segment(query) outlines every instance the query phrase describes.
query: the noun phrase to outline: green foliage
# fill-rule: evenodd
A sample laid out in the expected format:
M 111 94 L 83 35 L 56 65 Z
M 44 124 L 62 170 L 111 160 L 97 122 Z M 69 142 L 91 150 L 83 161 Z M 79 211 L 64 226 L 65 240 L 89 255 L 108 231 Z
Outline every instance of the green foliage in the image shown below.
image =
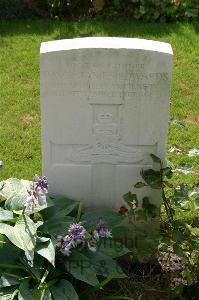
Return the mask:
M 36 240 L 37 224 L 32 221 L 28 216 L 23 215 L 15 219 L 17 220 L 14 226 L 9 225 L 4 223 L 0 223 L 0 233 L 5 235 L 14 245 L 23 250 L 24 250 L 26 257 L 28 261 L 32 262 L 34 258 L 34 249 L 36 244 Z
M 54 299 L 59 300 L 66 299 L 64 300 L 69 300 L 73 299 L 74 300 L 78 300 L 78 296 L 73 286 L 69 281 L 63 279 L 58 282 L 51 288 L 52 294 L 54 298 Z
M 197 0 L 163 0 L 118 0 L 116 1 L 112 0 L 110 1 L 106 1 L 106 4 L 104 8 L 104 15 L 108 17 L 112 17 L 112 18 L 125 16 L 126 17 L 132 17 L 137 20 L 154 21 L 158 21 L 163 22 L 168 21 L 185 20 L 191 18 L 198 18 L 198 12 L 199 6 Z
M 119 216 L 118 213 L 115 212 L 110 210 L 98 209 L 100 210 L 94 210 L 90 212 L 87 212 L 82 215 L 81 221 L 84 222 L 85 222 L 85 227 L 92 227 L 96 226 L 100 219 L 102 219 L 107 222 L 108 226 L 109 226 L 112 228 L 113 228 L 119 225 L 124 219 L 124 217 L 123 216 Z
M 172 184 L 167 180 L 172 178 L 173 173 L 170 167 L 164 167 L 160 159 L 156 156 L 152 154 L 151 157 L 154 163 L 159 164 L 159 171 L 151 169 L 142 171 L 141 174 L 144 182 L 139 182 L 133 187 L 140 188 L 147 185 L 154 189 L 158 190 L 162 196 L 164 210 L 160 214 L 163 218 L 164 224 L 165 224 L 163 232 L 157 234 L 151 238 L 149 235 L 149 230 L 145 230 L 144 228 L 138 227 L 138 221 L 141 221 L 145 223 L 149 226 L 151 221 L 159 213 L 156 206 L 150 202 L 149 197 L 144 197 L 142 200 L 142 207 L 132 207 L 132 202 L 135 198 L 138 203 L 136 195 L 129 192 L 123 196 L 129 208 L 126 214 L 130 224 L 134 226 L 135 233 L 138 238 L 143 238 L 149 247 L 146 254 L 149 255 L 156 253 L 156 256 L 160 255 L 159 261 L 164 271 L 175 274 L 169 276 L 171 280 L 178 279 L 177 284 L 174 284 L 173 297 L 177 297 L 183 292 L 183 284 L 192 284 L 198 279 L 199 269 L 199 226 L 198 217 L 195 222 L 193 218 L 188 222 L 181 217 L 184 212 L 196 210 L 199 212 L 198 197 L 198 186 L 190 186 L 186 184 L 182 184 L 174 188 Z
M 81 253 L 77 252 L 73 252 L 65 263 L 66 268 L 68 272 L 72 274 L 73 277 L 90 285 L 95 286 L 98 284 L 99 284 L 99 282 L 97 278 L 95 269 L 92 263 L 91 265 L 90 262 L 89 258 Z
M 26 199 L 27 195 L 27 190 L 32 182 L 25 180 L 20 180 L 15 178 L 11 178 L 5 181 L 1 182 L 0 181 L 0 186 L 3 186 L 3 188 L 0 192 L 0 196 L 1 196 L 4 198 L 6 198 L 5 204 L 5 208 L 9 210 L 21 210 L 23 209 L 23 205 Z
M 154 21 L 159 21 L 163 22 L 168 21 L 186 20 L 191 19 L 198 18 L 199 5 L 197 0 L 122 0 L 93 0 L 95 1 L 87 0 L 18 0 L 13 2 L 12 0 L 1 0 L 0 5 L 0 19 L 7 18 L 5 19 L 30 17 L 37 16 L 45 18 L 48 17 L 68 18 L 71 20 L 76 20 L 83 17 L 100 17 L 114 19 L 112 18 L 125 17 L 129 17 L 137 20 Z
M 31 182 L 14 179 L 10 179 L 1 183 L 2 188 L 1 191 L 2 201 L 0 205 L 0 297 L 3 300 L 16 298 L 20 300 L 51 300 L 70 299 L 78 300 L 80 293 L 89 293 L 88 285 L 92 287 L 92 294 L 94 293 L 113 278 L 122 278 L 126 276 L 121 269 L 115 259 L 129 253 L 129 250 L 120 243 L 110 239 L 110 235 L 106 238 L 103 236 L 95 240 L 92 234 L 97 227 L 95 226 L 102 220 L 107 221 L 108 227 L 116 231 L 124 218 L 116 213 L 111 211 L 102 211 L 82 213 L 82 205 L 77 209 L 78 202 L 68 199 L 57 199 L 47 198 L 47 204 L 39 208 L 33 207 L 31 212 L 24 209 L 25 198 L 29 195 L 27 190 L 28 186 Z M 77 243 L 69 253 L 65 257 L 62 253 L 58 245 L 58 235 L 67 236 L 68 228 L 71 224 L 81 226 L 84 224 L 86 233 L 86 240 L 82 243 Z M 105 277 L 105 281 L 100 284 L 99 277 Z M 81 288 L 78 288 L 78 282 L 81 282 Z M 74 224 L 78 220 L 79 224 Z
M 24 0 L 14 0 L 16 1 L 10 0 L 1 0 L 0 3 L 0 20 L 3 19 L 13 19 L 20 18 L 24 16 L 24 12 L 23 8 Z

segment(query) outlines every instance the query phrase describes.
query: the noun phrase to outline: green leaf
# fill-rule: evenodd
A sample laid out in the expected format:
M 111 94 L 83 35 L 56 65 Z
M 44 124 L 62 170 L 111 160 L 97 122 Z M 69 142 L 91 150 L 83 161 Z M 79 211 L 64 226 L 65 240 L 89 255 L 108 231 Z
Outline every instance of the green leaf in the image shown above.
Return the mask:
M 40 228 L 40 230 L 53 236 L 62 235 L 66 234 L 67 231 L 70 224 L 74 222 L 74 218 L 70 216 L 66 216 L 70 213 L 76 208 L 79 202 L 64 198 L 60 198 L 56 199 L 51 199 L 51 200 L 54 204 L 54 206 L 50 207 L 47 208 L 42 211 L 41 214 L 46 221 L 44 223 Z
M 171 178 L 173 173 L 170 167 L 166 167 L 162 169 L 161 170 L 161 171 L 164 177 L 165 175 L 169 180 Z
M 35 277 L 36 277 L 38 281 L 40 281 L 43 274 L 44 274 L 46 267 L 46 262 L 44 261 L 44 257 L 39 255 L 39 253 L 38 255 L 36 251 L 34 257 L 34 264 L 35 265 L 31 266 L 31 272 L 34 276 Z
M 123 198 L 126 203 L 131 207 L 132 205 L 136 205 L 137 207 L 138 203 L 138 200 L 136 194 L 134 194 L 129 191 L 129 192 L 123 195 Z
M 152 169 L 147 169 L 149 170 L 143 170 L 141 173 L 141 175 L 142 177 L 149 186 L 155 189 L 160 189 L 162 186 L 161 176 L 160 171 L 156 171 Z
M 20 252 L 21 252 L 18 247 L 13 246 L 10 242 L 6 239 L 7 240 L 5 244 L 4 244 L 2 248 L 0 248 L 0 271 L 1 269 L 1 265 L 10 264 L 15 264 L 18 260 L 20 256 Z
M 41 237 L 40 239 L 38 236 L 37 241 L 37 243 L 35 249 L 36 252 L 40 255 L 47 259 L 54 267 L 55 264 L 55 249 L 53 244 L 50 238 Z
M 60 217 L 60 218 L 56 215 L 55 217 L 50 219 L 50 220 L 44 222 L 44 224 L 40 227 L 40 231 L 50 234 L 52 236 L 62 235 L 66 234 L 70 225 L 70 224 L 74 222 L 74 218 L 73 218 L 69 216 L 63 217 L 65 216 Z
M 14 287 L 5 287 L 7 288 L 2 288 L 0 291 L 0 299 L 3 300 L 12 300 L 14 299 L 14 295 L 16 295 L 16 288 Z
M 183 284 L 180 284 L 176 286 L 172 291 L 172 299 L 174 299 L 178 298 L 179 300 L 179 296 L 181 296 L 183 292 Z
M 18 300 L 33 300 L 32 292 L 30 291 L 29 286 L 29 280 L 27 279 L 25 280 L 21 283 L 19 287 Z M 40 300 L 39 298 L 38 300 Z
M 48 220 L 54 218 L 58 217 L 60 218 L 65 216 L 69 214 L 78 206 L 79 202 L 70 199 L 64 198 L 57 198 L 55 199 L 51 199 L 51 207 L 48 207 L 44 209 L 41 213 L 44 219 Z
M 112 235 L 117 238 L 118 236 L 121 240 L 122 237 L 122 240 L 126 238 L 124 237 L 127 237 L 129 233 L 129 228 L 124 226 L 119 226 L 112 228 Z
M 30 288 L 29 280 L 24 280 L 21 284 L 19 288 L 18 300 L 52 300 L 51 293 L 49 289 L 45 289 L 44 287 L 39 288 L 31 289 Z
M 157 249 L 157 248 L 159 244 L 159 240 L 155 239 L 146 238 L 145 241 L 148 248 L 149 249 Z
M 179 243 L 175 243 L 173 246 L 173 250 L 176 255 L 180 257 L 183 257 L 184 256 L 183 249 L 182 251 L 181 247 Z
M 112 258 L 98 252 L 96 252 L 94 253 L 88 250 L 87 252 L 86 250 L 86 257 L 88 257 L 92 266 L 93 266 L 98 275 L 100 275 L 104 277 L 107 277 L 111 275 L 114 277 L 112 278 L 125 278 L 126 276 L 120 267 Z
M 2 248 L 6 242 L 5 241 L 5 236 L 1 234 L 0 235 L 0 248 Z
M 161 164 L 159 163 L 161 163 L 161 159 L 157 156 L 153 154 L 150 154 L 151 158 L 152 158 L 153 162 Z
M 141 188 L 145 186 L 146 186 L 146 184 L 142 182 L 138 182 L 133 186 L 136 188 Z
M 164 179 L 164 183 L 167 187 L 172 188 L 174 187 L 173 184 L 165 180 Z
M 66 280 L 62 279 L 54 285 L 53 286 L 51 289 L 54 300 L 78 300 L 79 298 L 72 284 Z
M 148 212 L 149 214 L 153 214 L 156 210 L 157 208 L 154 204 L 150 203 L 150 201 L 148 197 L 144 197 L 142 200 L 142 208 Z
M 36 288 L 32 291 L 33 299 L 34 300 L 52 300 L 52 298 L 50 290 L 46 288 L 42 288 L 38 289 Z M 28 300 L 26 299 L 28 298 L 24 299 L 24 300 Z
M 12 219 L 13 219 L 13 213 L 11 211 L 5 210 L 1 208 L 0 209 L 0 221 L 8 221 Z
M 166 244 L 161 243 L 158 248 L 159 250 L 159 251 L 163 252 L 167 252 L 168 250 L 168 245 Z
M 24 215 L 23 215 L 18 218 L 18 219 L 14 227 L 11 226 L 6 224 L 0 223 L 0 233 L 5 235 L 11 242 L 19 248 L 25 251 L 26 258 L 31 262 L 33 261 L 34 255 L 34 250 L 36 242 L 36 238 L 37 224 L 34 223 L 28 216 Z
M 0 279 L 0 288 L 6 287 L 19 284 L 19 282 L 18 278 L 15 277 L 7 274 L 5 274 L 1 276 Z
M 131 252 L 130 251 L 130 250 L 125 247 L 124 245 L 119 242 L 115 241 L 111 239 L 102 239 L 98 245 L 97 250 L 97 251 L 102 254 L 108 256 L 112 258 L 116 258 L 124 255 Z
M 21 180 L 14 178 L 10 178 L 3 182 L 0 182 L 0 187 L 2 183 L 3 184 L 4 184 L 3 188 L 0 192 L 0 195 L 6 198 L 5 204 L 5 208 L 9 210 L 19 210 L 23 209 L 24 204 L 28 195 L 27 191 L 32 183 L 33 182 L 25 180 Z
M 65 266 L 68 272 L 72 274 L 73 276 L 74 277 L 79 280 L 85 282 L 90 285 L 94 286 L 98 284 L 99 284 L 99 282 L 96 276 L 96 272 L 94 268 L 91 264 L 88 258 L 84 255 L 78 252 L 73 251 L 72 253 L 67 259 L 65 263 Z
M 100 220 L 103 220 L 107 222 L 107 225 L 111 228 L 116 226 L 120 224 L 124 219 L 124 217 L 113 211 L 109 210 L 92 210 L 91 212 L 87 212 L 84 214 L 83 215 L 81 219 L 82 222 L 85 222 L 84 226 L 87 228 L 94 227 L 98 224 Z
M 173 233 L 173 237 L 174 241 L 183 242 L 181 241 L 185 240 L 185 237 L 181 231 L 177 229 L 174 229 Z
M 139 221 L 145 221 L 145 223 L 148 219 L 148 218 L 147 214 L 145 210 L 137 210 L 136 212 L 135 210 L 135 214 L 139 219 Z
M 138 227 L 137 225 L 136 230 L 136 234 L 137 236 L 142 238 L 146 238 L 147 235 L 148 237 L 148 231 L 145 231 L 147 230 L 142 227 Z

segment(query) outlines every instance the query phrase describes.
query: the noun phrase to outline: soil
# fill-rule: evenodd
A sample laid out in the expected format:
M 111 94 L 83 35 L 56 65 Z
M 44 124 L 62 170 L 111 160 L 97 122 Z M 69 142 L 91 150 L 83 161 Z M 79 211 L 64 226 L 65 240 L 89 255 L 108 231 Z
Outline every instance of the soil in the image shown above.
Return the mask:
M 168 276 L 162 272 L 161 266 L 156 262 L 144 263 L 139 263 L 130 264 L 126 262 L 122 264 L 122 268 L 128 277 L 124 279 L 114 280 L 104 287 L 103 291 L 99 293 L 96 297 L 94 295 L 89 299 L 96 300 L 112 299 L 107 297 L 117 297 L 121 300 L 125 299 L 138 300 L 170 300 L 172 299 Z M 195 284 L 193 285 L 184 287 L 182 295 L 174 300 L 199 300 L 199 284 Z M 118 298 L 111 298 L 116 299 Z

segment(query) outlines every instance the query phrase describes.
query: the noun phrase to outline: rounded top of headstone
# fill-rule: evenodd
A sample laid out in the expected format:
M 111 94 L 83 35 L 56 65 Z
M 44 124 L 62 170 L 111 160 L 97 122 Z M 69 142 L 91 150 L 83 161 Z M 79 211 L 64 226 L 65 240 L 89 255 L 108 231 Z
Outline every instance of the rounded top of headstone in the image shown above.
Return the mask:
M 84 49 L 100 49 L 98 48 L 105 49 L 133 49 L 151 51 L 169 54 L 172 56 L 173 52 L 170 44 L 162 42 L 135 38 L 110 37 L 84 37 L 86 38 L 81 38 L 67 39 L 45 42 L 41 44 L 40 52 L 41 54 L 50 52 L 54 52 L 67 50 Z

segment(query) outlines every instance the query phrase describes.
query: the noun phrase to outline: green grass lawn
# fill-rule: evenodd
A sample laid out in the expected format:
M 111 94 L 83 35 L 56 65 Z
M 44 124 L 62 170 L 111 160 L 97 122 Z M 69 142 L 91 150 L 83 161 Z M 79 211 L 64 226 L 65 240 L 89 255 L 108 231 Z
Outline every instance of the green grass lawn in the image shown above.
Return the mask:
M 174 64 L 170 116 L 184 123 L 182 127 L 178 124 L 172 123 L 169 130 L 168 149 L 173 145 L 179 146 L 183 150 L 180 155 L 168 153 L 168 159 L 175 165 L 184 164 L 193 166 L 195 172 L 198 172 L 199 155 L 191 158 L 187 156 L 187 150 L 194 148 L 199 148 L 199 66 L 199 53 L 198 40 L 199 24 L 146 24 L 127 21 L 110 22 L 106 21 L 84 21 L 72 23 L 53 21 L 34 20 L 36 21 L 10 22 L 0 22 L 0 106 L 1 110 L 0 129 L 0 160 L 4 161 L 5 167 L 0 178 L 14 177 L 31 179 L 35 173 L 41 174 L 41 148 L 40 125 L 39 82 L 39 50 L 41 42 L 58 39 L 91 36 L 119 36 L 134 37 L 157 40 L 171 43 L 174 53 Z M 180 179 L 191 183 L 197 180 L 197 174 L 181 175 Z

